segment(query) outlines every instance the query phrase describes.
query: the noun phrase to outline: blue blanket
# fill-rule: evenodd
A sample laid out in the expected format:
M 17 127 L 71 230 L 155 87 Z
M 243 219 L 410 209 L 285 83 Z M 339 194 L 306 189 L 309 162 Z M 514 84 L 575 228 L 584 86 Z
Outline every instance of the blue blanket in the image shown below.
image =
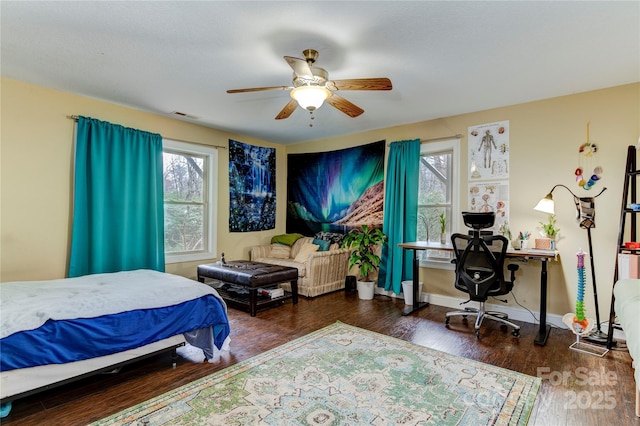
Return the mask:
M 208 295 L 172 306 L 150 309 L 141 309 L 93 318 L 82 318 L 66 320 L 49 320 L 42 326 L 34 330 L 18 332 L 0 340 L 2 355 L 0 359 L 0 371 L 50 364 L 66 363 L 115 353 L 139 347 L 169 337 L 197 329 L 210 328 L 215 346 L 220 349 L 230 331 L 225 307 L 219 299 L 212 295 Z
M 203 349 L 208 359 L 215 358 L 215 352 L 221 349 L 230 332 L 225 303 L 213 288 L 203 284 L 180 276 L 148 270 L 137 270 L 53 280 L 3 283 L 0 295 L 0 349 L 0 371 L 44 365 L 68 363 L 116 353 L 137 348 L 182 333 L 188 342 Z

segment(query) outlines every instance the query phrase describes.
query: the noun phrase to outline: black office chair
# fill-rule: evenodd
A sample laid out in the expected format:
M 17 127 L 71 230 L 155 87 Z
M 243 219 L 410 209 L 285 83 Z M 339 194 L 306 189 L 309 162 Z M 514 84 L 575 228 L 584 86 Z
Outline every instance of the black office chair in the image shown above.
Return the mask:
M 479 309 L 469 308 L 464 310 L 445 313 L 447 327 L 451 316 L 463 316 L 476 315 L 475 332 L 477 339 L 480 335 L 479 330 L 484 319 L 488 318 L 502 323 L 502 327 L 510 326 L 514 328 L 512 334 L 515 338 L 520 336 L 520 327 L 508 320 L 508 315 L 500 312 L 485 311 L 485 303 L 488 297 L 506 295 L 512 290 L 518 265 L 508 264 L 508 269 L 511 273 L 511 281 L 506 281 L 503 270 L 505 257 L 509 242 L 503 235 L 484 235 L 481 230 L 493 226 L 495 219 L 495 212 L 485 213 L 462 212 L 465 225 L 472 229 L 468 235 L 456 233 L 451 236 L 455 257 L 452 262 L 456 265 L 455 287 L 459 290 L 469 294 L 469 299 L 465 302 L 476 301 L 480 303 Z

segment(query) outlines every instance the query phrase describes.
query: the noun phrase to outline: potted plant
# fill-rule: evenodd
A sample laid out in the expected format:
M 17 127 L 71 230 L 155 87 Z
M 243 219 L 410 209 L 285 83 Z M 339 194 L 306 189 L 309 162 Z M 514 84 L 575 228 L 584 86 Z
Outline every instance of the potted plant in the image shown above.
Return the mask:
M 547 223 L 541 222 L 538 223 L 541 225 L 542 230 L 541 232 L 545 238 L 541 239 L 536 239 L 536 248 L 555 249 L 555 241 L 560 229 L 556 227 L 556 219 L 554 214 L 549 214 Z M 542 241 L 546 239 L 548 240 L 548 242 Z
M 359 269 L 358 293 L 361 299 L 369 300 L 373 298 L 374 288 L 374 281 L 370 280 L 370 274 L 374 271 L 378 269 L 381 259 L 377 252 L 379 246 L 385 242 L 387 236 L 378 228 L 371 228 L 367 225 L 362 225 L 361 228 L 354 228 L 346 235 L 343 241 L 342 246 L 353 250 L 349 258 L 349 269 L 357 265 Z
M 446 225 L 447 221 L 446 220 L 446 216 L 445 212 L 442 212 L 439 216 L 440 227 L 441 231 L 440 236 L 440 243 L 442 244 L 446 244 Z

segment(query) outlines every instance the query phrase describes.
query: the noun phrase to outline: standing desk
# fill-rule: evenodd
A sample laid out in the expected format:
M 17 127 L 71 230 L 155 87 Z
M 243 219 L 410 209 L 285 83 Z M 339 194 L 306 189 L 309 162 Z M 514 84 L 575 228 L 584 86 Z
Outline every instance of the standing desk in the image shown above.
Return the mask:
M 539 330 L 534 341 L 535 344 L 543 346 L 546 344 L 550 331 L 551 327 L 546 325 L 547 289 L 547 265 L 548 261 L 557 258 L 557 251 L 528 249 L 516 250 L 509 248 L 506 255 L 507 258 L 517 258 L 525 260 L 537 260 L 541 262 L 540 286 L 540 319 Z M 418 252 L 422 250 L 436 250 L 453 251 L 453 246 L 450 244 L 445 244 L 423 241 L 399 243 L 398 246 L 406 250 L 413 250 L 414 254 L 413 259 L 413 295 L 414 305 L 407 306 L 403 311 L 401 315 L 408 315 L 428 305 L 428 302 L 420 302 L 418 298 L 419 294 L 419 259 Z

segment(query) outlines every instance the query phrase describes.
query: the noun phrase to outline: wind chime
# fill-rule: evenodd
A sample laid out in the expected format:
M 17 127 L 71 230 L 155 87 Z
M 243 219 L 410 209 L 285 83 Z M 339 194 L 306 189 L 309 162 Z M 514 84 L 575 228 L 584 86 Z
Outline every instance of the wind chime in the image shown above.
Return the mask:
M 578 166 L 575 170 L 576 181 L 579 187 L 583 188 L 585 190 L 590 190 L 601 177 L 603 170 L 601 166 L 596 166 L 593 168 L 593 172 L 589 178 L 584 178 L 584 169 L 591 169 L 591 160 L 597 152 L 598 148 L 596 144 L 590 141 L 589 130 L 590 123 L 587 121 L 586 132 L 586 142 L 579 147 L 578 156 Z

